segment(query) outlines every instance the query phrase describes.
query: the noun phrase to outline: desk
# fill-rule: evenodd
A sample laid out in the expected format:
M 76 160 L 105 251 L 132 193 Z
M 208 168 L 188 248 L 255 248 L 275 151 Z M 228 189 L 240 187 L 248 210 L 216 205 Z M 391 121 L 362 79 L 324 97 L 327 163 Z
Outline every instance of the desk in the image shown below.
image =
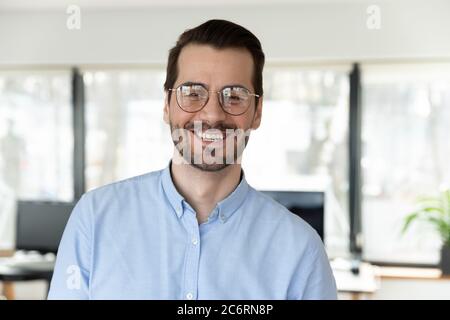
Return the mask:
M 14 266 L 14 264 L 7 263 L 12 260 L 12 252 L 6 253 L 2 252 L 0 260 L 0 279 L 3 283 L 3 291 L 0 295 L 3 295 L 6 299 L 10 300 L 14 300 L 15 296 L 13 282 L 18 281 L 45 280 L 47 283 L 47 290 L 48 290 L 51 279 L 53 272 L 53 264 L 48 264 L 50 265 L 43 268 L 27 268 L 27 264 L 23 262 L 21 266 Z
M 420 299 L 426 300 L 431 299 L 436 300 L 443 299 L 447 300 L 450 299 L 450 276 L 446 275 L 442 275 L 441 271 L 437 268 L 421 268 L 399 267 L 378 267 L 378 274 L 381 280 L 381 286 L 374 296 L 375 299 L 406 299 L 411 300 Z
M 363 262 L 360 266 L 360 272 L 357 276 L 350 271 L 350 262 L 336 259 L 336 261 L 331 261 L 331 264 L 338 288 L 338 292 L 346 295 L 349 294 L 351 299 L 375 299 L 379 300 L 416 299 L 450 299 L 450 275 L 443 275 L 438 268 L 387 267 L 371 265 Z
M 383 278 L 398 279 L 412 279 L 416 280 L 421 279 L 432 279 L 436 280 L 443 279 L 450 279 L 450 275 L 442 275 L 441 269 L 435 268 L 422 268 L 400 267 L 380 267 L 378 270 L 378 275 Z
M 331 265 L 336 282 L 338 293 L 343 293 L 350 294 L 350 298 L 353 300 L 359 300 L 363 298 L 372 298 L 375 292 L 379 289 L 380 283 L 380 279 L 378 275 L 378 268 L 368 263 L 362 262 L 359 267 L 359 273 L 355 274 L 351 272 L 350 263 L 351 262 L 339 259 L 335 259 L 337 260 L 331 261 Z
M 0 291 L 0 297 L 3 297 L 9 300 L 12 298 L 14 298 L 14 290 L 13 283 L 5 281 L 3 281 L 2 288 L 3 289 L 1 293 Z M 3 257 L 9 257 L 13 256 L 14 252 L 13 250 L 0 250 L 0 258 Z

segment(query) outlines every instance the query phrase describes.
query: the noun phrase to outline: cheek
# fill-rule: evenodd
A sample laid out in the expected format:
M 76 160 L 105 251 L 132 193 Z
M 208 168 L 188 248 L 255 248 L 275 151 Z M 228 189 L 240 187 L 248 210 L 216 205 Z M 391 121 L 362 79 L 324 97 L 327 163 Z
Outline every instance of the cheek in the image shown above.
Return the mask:
M 175 124 L 179 124 L 177 123 L 181 121 L 179 119 L 183 116 L 180 111 L 181 111 L 178 106 L 174 94 L 172 94 L 170 98 L 168 107 L 167 108 L 168 112 L 168 116 L 170 123 Z
M 178 127 L 183 128 L 187 123 L 191 121 L 192 117 L 192 115 L 181 110 L 174 109 L 176 108 L 180 109 L 176 106 L 172 106 L 170 110 L 169 117 L 170 123 L 175 126 Z
M 254 121 L 255 113 L 253 110 L 252 112 L 247 115 L 241 119 L 236 119 L 235 123 L 237 124 L 239 128 L 248 129 L 252 127 Z

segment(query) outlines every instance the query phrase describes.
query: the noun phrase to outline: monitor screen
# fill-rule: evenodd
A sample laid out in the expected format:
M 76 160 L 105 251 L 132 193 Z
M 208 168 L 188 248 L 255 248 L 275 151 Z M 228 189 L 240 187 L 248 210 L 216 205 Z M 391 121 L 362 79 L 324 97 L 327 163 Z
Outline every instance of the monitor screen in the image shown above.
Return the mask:
M 261 191 L 266 194 L 284 206 L 293 213 L 299 216 L 313 227 L 324 242 L 324 215 L 325 197 L 324 192 L 292 191 Z
M 16 246 L 16 250 L 36 250 L 44 253 L 51 252 L 56 253 L 65 227 L 74 205 L 69 203 L 59 203 L 47 202 L 49 203 L 20 201 L 19 200 L 17 210 L 18 214 L 17 219 Z

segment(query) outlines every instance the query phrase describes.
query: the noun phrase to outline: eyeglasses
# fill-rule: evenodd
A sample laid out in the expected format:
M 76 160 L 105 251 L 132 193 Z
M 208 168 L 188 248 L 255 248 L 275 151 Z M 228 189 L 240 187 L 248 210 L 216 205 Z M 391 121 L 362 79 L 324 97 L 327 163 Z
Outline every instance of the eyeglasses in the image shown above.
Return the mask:
M 167 89 L 176 92 L 176 98 L 178 106 L 184 111 L 190 113 L 194 113 L 203 109 L 209 100 L 209 93 L 215 93 L 219 94 L 219 103 L 225 113 L 236 116 L 241 115 L 246 112 L 251 104 L 252 97 L 260 97 L 259 95 L 252 93 L 246 88 L 238 86 L 226 86 L 220 91 L 208 91 L 203 84 L 188 83 L 180 85 L 176 88 Z

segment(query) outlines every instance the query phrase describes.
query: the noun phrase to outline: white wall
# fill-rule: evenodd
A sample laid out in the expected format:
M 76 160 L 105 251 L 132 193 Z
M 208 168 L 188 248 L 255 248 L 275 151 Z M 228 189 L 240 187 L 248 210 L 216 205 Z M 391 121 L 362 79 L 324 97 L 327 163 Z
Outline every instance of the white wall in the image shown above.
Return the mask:
M 261 38 L 268 60 L 343 60 L 390 58 L 450 58 L 450 0 L 410 1 L 336 1 L 316 3 L 307 1 L 298 5 L 290 4 L 282 5 L 268 4 L 258 7 L 254 5 L 236 6 L 181 7 L 177 6 L 122 9 L 99 9 L 82 7 L 81 31 L 69 31 L 66 27 L 67 14 L 64 7 L 36 11 L 31 9 L 22 10 L 0 7 L 0 64 L 61 64 L 140 63 L 165 62 L 168 50 L 182 31 L 213 17 L 230 19 L 247 27 Z M 378 4 L 381 9 L 381 30 L 370 30 L 366 27 L 367 11 L 368 4 Z

